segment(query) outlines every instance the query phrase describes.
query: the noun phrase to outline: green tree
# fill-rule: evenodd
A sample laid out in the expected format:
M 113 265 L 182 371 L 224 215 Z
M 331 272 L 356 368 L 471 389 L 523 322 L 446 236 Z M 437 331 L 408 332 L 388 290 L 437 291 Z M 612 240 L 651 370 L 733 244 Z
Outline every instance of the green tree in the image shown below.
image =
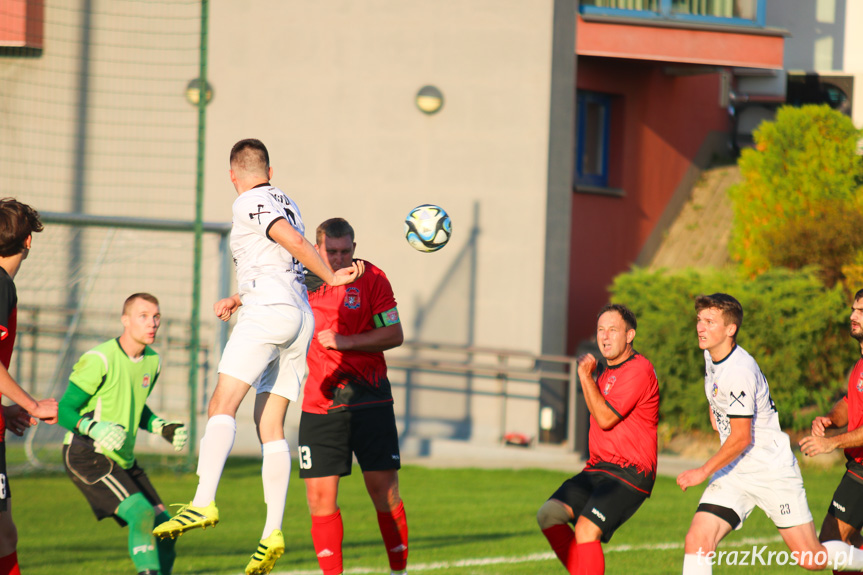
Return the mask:
M 744 150 L 739 161 L 743 181 L 730 190 L 735 218 L 730 246 L 731 253 L 742 265 L 744 271 L 752 277 L 776 266 L 800 268 L 810 265 L 818 266 L 821 279 L 829 286 L 844 278 L 842 267 L 854 261 L 863 246 L 863 235 L 851 231 L 858 230 L 863 218 L 863 198 L 860 193 L 863 185 L 863 163 L 858 153 L 858 142 L 863 134 L 847 116 L 822 105 L 780 108 L 774 122 L 765 122 L 754 132 L 755 148 Z

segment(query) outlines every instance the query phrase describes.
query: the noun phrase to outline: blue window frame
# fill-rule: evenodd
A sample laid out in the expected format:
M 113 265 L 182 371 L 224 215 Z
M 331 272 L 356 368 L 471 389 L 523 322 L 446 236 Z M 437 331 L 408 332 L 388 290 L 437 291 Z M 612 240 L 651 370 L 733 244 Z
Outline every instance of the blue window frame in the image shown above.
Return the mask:
M 580 11 L 584 14 L 619 16 L 694 23 L 765 27 L 766 15 L 766 0 L 581 0 Z
M 578 91 L 577 95 L 576 144 L 576 153 L 575 164 L 576 170 L 575 179 L 577 184 L 599 187 L 608 187 L 608 170 L 611 97 L 601 93 L 585 91 Z

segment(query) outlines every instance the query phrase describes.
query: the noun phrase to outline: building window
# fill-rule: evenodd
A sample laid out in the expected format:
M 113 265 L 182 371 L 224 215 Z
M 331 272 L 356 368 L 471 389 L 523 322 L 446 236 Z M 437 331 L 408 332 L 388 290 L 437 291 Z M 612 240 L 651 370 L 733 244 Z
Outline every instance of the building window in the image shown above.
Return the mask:
M 594 14 L 656 19 L 695 23 L 740 25 L 765 27 L 766 9 L 765 0 L 581 0 L 580 11 L 584 14 Z
M 576 142 L 576 172 L 575 179 L 577 184 L 603 188 L 608 186 L 609 129 L 610 123 L 611 99 L 608 95 L 594 92 L 578 91 L 577 97 Z

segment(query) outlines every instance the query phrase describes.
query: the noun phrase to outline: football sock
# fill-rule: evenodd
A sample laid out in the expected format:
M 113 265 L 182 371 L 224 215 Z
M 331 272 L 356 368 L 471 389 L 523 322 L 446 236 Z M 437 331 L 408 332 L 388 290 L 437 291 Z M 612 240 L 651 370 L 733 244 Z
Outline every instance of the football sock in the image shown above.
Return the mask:
M 234 418 L 225 414 L 220 414 L 212 417 L 208 420 L 204 435 L 201 440 L 197 471 L 199 482 L 192 506 L 197 507 L 205 507 L 214 501 L 220 478 L 228 456 L 232 448 L 236 434 L 236 423 Z
M 840 540 L 834 540 L 821 543 L 827 551 L 827 567 L 840 572 L 850 572 L 863 570 L 863 550 L 859 549 Z
M 173 538 L 167 537 L 165 538 L 157 538 L 156 541 L 161 575 L 171 575 L 176 556 L 175 545 L 177 540 Z M 166 511 L 162 511 L 155 519 L 153 525 L 155 527 L 171 519 L 170 514 Z
M 593 541 L 587 543 L 577 544 L 578 566 L 576 573 L 580 575 L 603 575 L 605 571 L 604 555 L 600 541 Z
M 311 533 L 320 568 L 322 569 L 324 575 L 340 575 L 343 570 L 342 554 L 343 526 L 340 510 L 329 516 L 311 516 L 312 524 Z
M 289 445 L 285 439 L 268 442 L 262 445 L 263 458 L 262 467 L 262 477 L 264 497 L 267 508 L 267 514 L 266 521 L 261 539 L 265 539 L 275 530 L 281 530 L 291 470 L 291 462 Z
M 395 572 L 405 570 L 408 556 L 408 527 L 403 502 L 400 502 L 398 507 L 390 512 L 377 511 L 377 516 L 380 530 L 386 549 L 391 570 Z
M 152 533 L 154 522 L 154 511 L 152 506 L 142 493 L 136 493 L 121 502 L 115 514 L 128 524 L 129 531 L 128 540 L 129 554 L 138 572 L 149 570 L 159 571 L 159 555 L 156 549 L 156 543 Z
M 16 551 L 10 554 L 0 558 L 0 575 L 21 575 Z
M 575 575 L 578 563 L 578 556 L 574 533 L 573 529 L 566 524 L 558 524 L 547 528 L 541 531 L 551 546 L 553 551 L 566 569 L 568 573 Z
M 702 555 L 690 554 L 685 554 L 684 558 L 682 575 L 712 575 L 712 565 L 708 563 L 703 554 Z

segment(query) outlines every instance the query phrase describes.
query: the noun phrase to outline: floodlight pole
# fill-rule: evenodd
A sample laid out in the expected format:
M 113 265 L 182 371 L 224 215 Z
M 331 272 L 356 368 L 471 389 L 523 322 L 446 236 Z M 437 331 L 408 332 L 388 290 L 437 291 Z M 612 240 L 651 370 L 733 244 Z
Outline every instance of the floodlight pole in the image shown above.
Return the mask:
M 199 55 L 199 81 L 197 155 L 195 209 L 194 236 L 194 251 L 192 301 L 190 328 L 189 385 L 189 408 L 190 414 L 187 464 L 190 469 L 194 469 L 196 458 L 197 434 L 197 403 L 199 372 L 198 366 L 200 343 L 200 321 L 202 258 L 204 166 L 207 94 L 206 89 L 207 84 L 208 0 L 202 0 Z

